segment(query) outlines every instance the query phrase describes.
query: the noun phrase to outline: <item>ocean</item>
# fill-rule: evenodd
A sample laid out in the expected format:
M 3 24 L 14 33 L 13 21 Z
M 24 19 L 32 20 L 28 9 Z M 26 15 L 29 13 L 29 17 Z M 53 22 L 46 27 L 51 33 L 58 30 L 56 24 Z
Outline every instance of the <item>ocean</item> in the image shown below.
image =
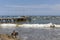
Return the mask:
M 12 28 L 14 29 L 10 28 L 12 29 L 2 28 L 0 29 L 0 33 L 3 34 L 11 34 L 13 30 L 18 31 L 19 35 L 18 35 L 20 39 L 21 37 L 21 40 L 60 40 L 60 28 L 53 28 L 55 29 L 51 28 L 34 28 L 36 29 L 32 28 L 25 28 L 21 27 L 23 28 L 18 27 L 16 28 Z
M 49 23 L 60 24 L 60 16 L 29 16 L 31 21 L 26 23 L 37 24 L 45 24 Z
M 21 37 L 21 40 L 60 40 L 60 28 L 52 28 L 45 28 L 45 26 L 49 27 L 47 25 L 47 24 L 51 25 L 49 23 L 55 24 L 55 25 L 59 25 L 59 27 L 60 27 L 60 17 L 58 16 L 30 16 L 29 19 L 30 17 L 30 21 L 27 21 L 23 23 L 25 25 L 22 27 L 14 27 L 11 25 L 5 25 L 4 23 L 5 26 L 2 26 L 0 29 L 0 34 L 11 34 L 13 30 L 17 31 L 19 33 L 18 37 L 19 36 L 20 39 Z M 40 25 L 39 27 L 41 27 L 41 26 L 42 23 L 43 27 L 43 28 L 39 28 L 35 25 L 38 24 Z M 30 24 L 31 25 L 34 24 L 32 27 L 29 26 Z M 27 27 L 27 24 L 29 24 L 29 25 Z M 44 26 L 45 23 L 46 25 Z M 20 24 L 21 24 L 21 23 L 20 22 Z M 58 26 L 56 26 L 56 27 L 57 27 Z M 9 29 L 9 27 L 10 27 L 10 28 Z M 35 27 L 35 28 L 34 29 L 34 27 Z M 2 24 L 2 25 L 3 25 L 3 24 Z

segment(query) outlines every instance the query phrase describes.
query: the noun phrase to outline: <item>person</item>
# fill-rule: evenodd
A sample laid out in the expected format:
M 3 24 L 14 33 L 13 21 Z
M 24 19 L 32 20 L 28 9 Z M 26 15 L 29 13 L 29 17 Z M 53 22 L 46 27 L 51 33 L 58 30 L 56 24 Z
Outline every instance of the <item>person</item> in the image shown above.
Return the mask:
M 14 31 L 16 30 L 13 30 L 13 33 L 12 31 L 11 35 L 13 38 L 17 38 L 18 34 L 19 33 Z

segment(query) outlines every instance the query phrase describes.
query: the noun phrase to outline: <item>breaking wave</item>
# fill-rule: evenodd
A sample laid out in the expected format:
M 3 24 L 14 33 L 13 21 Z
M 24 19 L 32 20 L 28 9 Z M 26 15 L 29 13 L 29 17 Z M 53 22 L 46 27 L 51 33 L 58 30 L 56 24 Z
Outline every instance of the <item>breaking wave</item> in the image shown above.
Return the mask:
M 0 24 L 0 27 L 3 28 L 12 28 L 16 27 L 16 24 L 8 24 L 2 23 L 4 24 Z
M 49 23 L 47 24 L 28 24 L 18 25 L 18 27 L 22 27 L 29 28 L 50 28 L 51 25 L 54 25 L 56 27 L 60 27 L 60 24 L 57 24 Z
M 43 24 L 18 24 L 20 25 L 14 24 L 7 24 L 3 23 L 5 24 L 0 24 L 0 27 L 3 28 L 12 28 L 19 27 L 30 28 L 49 28 L 52 24 L 53 26 L 53 23 Z M 60 24 L 54 24 L 55 27 L 60 27 Z

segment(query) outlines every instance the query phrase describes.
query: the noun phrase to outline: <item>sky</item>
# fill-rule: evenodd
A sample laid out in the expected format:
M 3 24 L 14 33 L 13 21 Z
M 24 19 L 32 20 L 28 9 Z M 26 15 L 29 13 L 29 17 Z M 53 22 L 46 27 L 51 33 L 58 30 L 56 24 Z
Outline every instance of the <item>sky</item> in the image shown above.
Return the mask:
M 24 15 L 22 16 L 27 15 L 59 15 L 60 17 L 60 0 L 0 0 L 0 15 Z

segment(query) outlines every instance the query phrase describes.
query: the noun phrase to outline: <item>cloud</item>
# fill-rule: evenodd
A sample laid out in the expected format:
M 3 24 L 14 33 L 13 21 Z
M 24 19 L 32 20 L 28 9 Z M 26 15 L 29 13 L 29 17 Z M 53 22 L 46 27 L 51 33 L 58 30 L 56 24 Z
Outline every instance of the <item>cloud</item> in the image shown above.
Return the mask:
M 30 9 L 38 8 L 36 9 L 41 8 L 41 9 L 45 8 L 48 9 L 46 8 L 56 10 L 60 10 L 60 4 L 55 4 L 51 5 L 45 4 L 41 4 L 39 5 L 6 5 L 6 7 L 15 8 L 32 8 Z
M 9 15 L 13 15 L 11 14 L 16 15 L 42 15 L 40 14 L 45 15 L 49 15 L 47 14 L 52 15 L 53 14 L 54 16 L 54 12 L 56 15 L 58 12 L 58 16 L 60 12 L 60 4 L 55 4 L 51 5 L 45 4 L 41 4 L 39 5 L 8 5 L 0 6 L 0 13 L 4 14 L 4 12 L 6 16 L 8 14 Z
M 60 4 L 55 4 L 57 5 L 53 5 L 52 4 L 51 9 L 58 11 L 60 10 Z
M 18 7 L 29 8 L 45 8 L 49 6 L 50 5 L 42 4 L 40 5 L 6 5 L 6 7 Z

